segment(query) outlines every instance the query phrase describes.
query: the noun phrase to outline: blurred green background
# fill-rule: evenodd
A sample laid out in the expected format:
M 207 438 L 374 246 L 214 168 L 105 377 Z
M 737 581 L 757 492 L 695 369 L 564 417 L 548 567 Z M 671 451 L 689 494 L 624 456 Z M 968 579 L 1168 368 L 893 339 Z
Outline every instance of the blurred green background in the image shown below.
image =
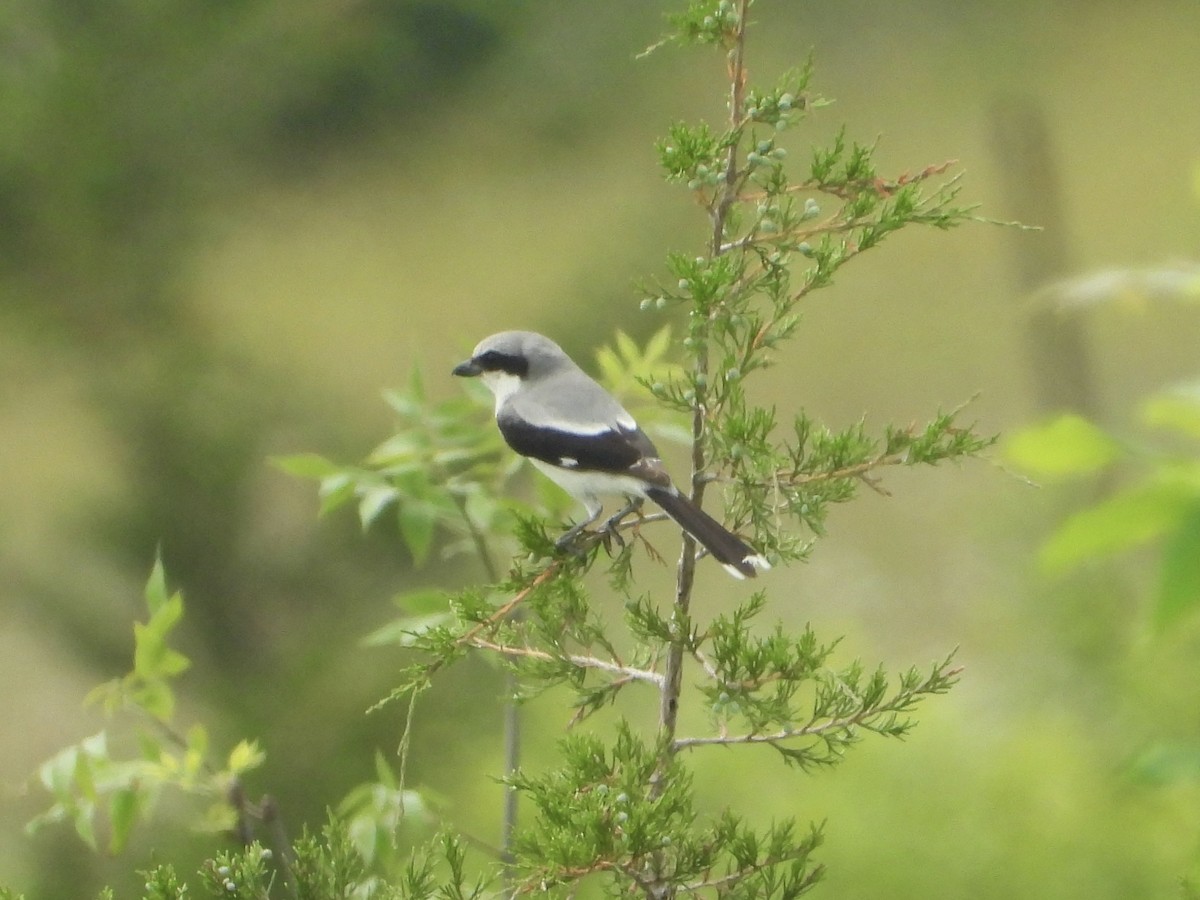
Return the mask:
M 116 861 L 93 857 L 66 829 L 25 837 L 20 829 L 45 801 L 25 780 L 41 759 L 102 726 L 82 695 L 127 667 L 141 587 L 158 547 L 189 603 L 181 648 L 197 662 L 182 687 L 188 714 L 214 724 L 216 743 L 257 736 L 269 756 L 252 789 L 274 793 L 294 831 L 371 774 L 374 749 L 395 749 L 401 714 L 362 715 L 390 687 L 397 656 L 359 646 L 361 635 L 394 616 L 390 595 L 421 583 L 460 583 L 479 574 L 437 564 L 415 573 L 392 534 L 361 535 L 350 516 L 316 523 L 314 489 L 267 466 L 268 455 L 309 450 L 355 460 L 386 435 L 391 421 L 379 394 L 420 366 L 434 397 L 458 391 L 447 371 L 483 335 L 512 326 L 547 331 L 583 360 L 619 327 L 644 338 L 665 320 L 639 311 L 634 281 L 663 273 L 664 253 L 701 247 L 704 223 L 684 191 L 662 184 L 651 144 L 676 118 L 720 118 L 723 68 L 717 55 L 670 50 L 633 61 L 662 31 L 667 2 L 238 0 L 219 4 L 117 0 L 8 0 L 0 10 L 0 646 L 0 881 L 37 898 L 85 897 L 151 863 L 147 834 Z M 1074 317 L 1075 351 L 1040 357 L 1045 280 L 1195 259 L 1200 220 L 1200 6 L 1192 2 L 779 2 L 760 4 L 749 50 L 751 74 L 769 82 L 814 50 L 819 91 L 837 100 L 789 138 L 794 160 L 845 124 L 851 137 L 879 141 L 881 171 L 894 176 L 954 157 L 966 171 L 965 194 L 991 216 L 1047 225 L 1039 234 L 977 224 L 948 234 L 908 231 L 860 259 L 808 302 L 799 338 L 760 386 L 760 399 L 841 425 L 918 421 L 978 394 L 968 413 L 984 432 L 1006 432 L 1070 401 L 1115 431 L 1136 432 L 1139 397 L 1200 370 L 1200 307 L 1170 303 L 1098 303 Z M 1033 553 L 1057 520 L 1090 496 L 1085 489 L 1037 488 L 984 461 L 956 469 L 888 474 L 889 499 L 871 493 L 837 513 L 810 564 L 770 575 L 774 616 L 847 637 L 842 652 L 902 669 L 959 648 L 963 685 L 921 711 L 921 726 L 905 744 L 870 741 L 838 770 L 805 777 L 783 769 L 768 751 L 694 756 L 707 802 L 749 799 L 752 814 L 828 821 L 826 897 L 1169 897 L 1200 856 L 1198 780 L 1134 778 L 1130 763 L 1150 747 L 1200 742 L 1200 629 L 1153 639 L 1144 624 L 1153 554 L 1056 582 L 1038 573 Z M 446 674 L 419 714 L 409 778 L 438 797 L 451 820 L 492 841 L 499 817 L 500 677 L 475 659 Z M 187 864 L 213 848 L 167 803 L 153 844 Z M 530 742 L 545 747 L 568 714 L 548 697 L 528 709 Z M 704 596 L 710 612 L 740 589 L 720 580 Z

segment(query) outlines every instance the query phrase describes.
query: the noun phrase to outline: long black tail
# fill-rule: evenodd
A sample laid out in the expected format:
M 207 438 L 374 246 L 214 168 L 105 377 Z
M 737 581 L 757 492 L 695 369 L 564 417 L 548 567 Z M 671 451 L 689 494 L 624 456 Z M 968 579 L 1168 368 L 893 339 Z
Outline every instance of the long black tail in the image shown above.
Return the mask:
M 759 569 L 770 569 L 769 563 L 737 536 L 729 531 L 672 486 L 667 488 L 651 487 L 646 490 L 647 496 L 656 503 L 685 531 L 701 545 L 735 577 L 741 579 L 754 577 Z

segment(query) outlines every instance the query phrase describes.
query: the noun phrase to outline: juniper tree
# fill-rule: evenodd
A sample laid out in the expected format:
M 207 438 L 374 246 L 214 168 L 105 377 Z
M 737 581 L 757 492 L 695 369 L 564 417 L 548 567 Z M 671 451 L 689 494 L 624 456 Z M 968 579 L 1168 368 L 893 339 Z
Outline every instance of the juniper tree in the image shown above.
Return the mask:
M 320 479 L 323 512 L 353 503 L 365 526 L 392 515 L 414 560 L 421 562 L 434 550 L 479 558 L 489 582 L 450 591 L 421 591 L 406 597 L 406 615 L 372 635 L 372 643 L 402 645 L 407 660 L 386 703 L 402 700 L 409 710 L 398 775 L 380 760 L 380 785 L 351 794 L 327 827 L 273 853 L 254 844 L 211 860 L 200 876 L 212 896 L 465 896 L 575 891 L 590 884 L 618 894 L 793 898 L 818 883 L 822 826 L 789 819 L 758 827 L 732 797 L 715 815 L 700 810 L 691 755 L 761 746 L 774 750 L 784 770 L 832 766 L 866 735 L 902 736 L 914 726 L 913 710 L 923 699 L 950 689 L 958 674 L 949 658 L 893 676 L 859 662 L 835 664 L 836 640 L 769 624 L 774 602 L 794 603 L 777 571 L 812 554 L 832 504 L 850 501 L 891 467 L 928 465 L 976 454 L 991 442 L 958 422 L 958 412 L 936 412 L 923 426 L 887 427 L 873 436 L 862 422 L 831 428 L 804 413 L 755 405 L 746 389 L 788 347 L 809 294 L 830 284 L 841 267 L 907 225 L 949 228 L 972 218 L 946 162 L 893 178 L 876 172 L 873 147 L 844 136 L 804 151 L 803 124 L 823 105 L 807 63 L 764 83 L 750 77 L 747 44 L 751 0 L 700 0 L 670 19 L 671 33 L 647 52 L 670 46 L 710 47 L 727 76 L 720 122 L 674 123 L 656 146 L 664 176 L 690 196 L 704 216 L 693 249 L 670 254 L 664 275 L 643 285 L 641 309 L 667 323 L 644 347 L 621 334 L 596 357 L 607 388 L 644 404 L 639 419 L 682 423 L 690 470 L 679 487 L 770 558 L 777 569 L 729 609 L 707 618 L 696 615 L 692 600 L 704 589 L 695 542 L 650 511 L 560 550 L 557 518 L 514 498 L 511 483 L 519 465 L 491 424 L 489 404 L 472 391 L 442 403 L 427 399 L 421 377 L 390 397 L 398 428 L 359 466 L 341 466 L 311 455 L 280 461 L 292 473 Z M 441 671 L 470 654 L 486 654 L 507 668 L 515 701 L 556 689 L 571 697 L 573 727 L 559 740 L 557 762 L 542 772 L 511 767 L 506 832 L 496 860 L 473 861 L 452 828 L 405 860 L 384 860 L 404 799 L 405 742 L 420 722 L 419 700 Z M 140 669 L 102 692 L 111 708 L 137 708 L 160 726 L 159 749 L 177 743 L 183 770 L 104 768 L 122 835 L 146 805 L 142 793 L 168 784 L 206 794 L 235 783 L 261 759 L 257 746 L 246 744 L 211 766 L 204 731 L 174 732 L 171 681 L 187 663 L 164 644 L 183 608 L 156 572 L 147 593 L 152 619 L 138 632 Z M 84 836 L 97 809 L 94 767 L 111 763 L 95 740 L 49 762 L 43 777 L 57 799 L 47 818 L 71 818 Z M 674 590 L 663 597 L 643 590 L 643 572 L 677 534 Z M 146 873 L 147 897 L 182 897 L 187 889 L 167 865 Z M 619 596 L 622 616 L 601 615 L 595 592 Z M 264 805 L 234 806 L 238 822 L 262 815 Z M 602 709 L 611 728 L 588 727 Z M 375 829 L 378 843 L 349 840 Z
M 516 513 L 515 528 L 520 547 L 505 579 L 450 595 L 448 617 L 416 628 L 394 627 L 405 645 L 425 656 L 406 670 L 392 698 L 419 696 L 439 670 L 470 652 L 493 653 L 514 673 L 521 698 L 561 685 L 571 690 L 578 724 L 630 690 L 657 709 L 657 728 L 646 733 L 619 719 L 612 740 L 579 727 L 560 742 L 561 764 L 546 773 L 511 772 L 506 779 L 532 813 L 511 846 L 509 888 L 519 894 L 600 878 L 610 890 L 664 897 L 682 893 L 793 897 L 816 882 L 822 869 L 811 858 L 821 829 L 789 821 L 755 831 L 734 807 L 698 825 L 692 780 L 683 751 L 765 744 L 786 764 L 803 769 L 833 764 L 865 734 L 902 735 L 914 725 L 910 713 L 921 698 L 948 690 L 958 674 L 948 659 L 891 679 L 858 663 L 831 669 L 832 641 L 822 641 L 810 627 L 798 635 L 760 625 L 770 606 L 768 586 L 708 622 L 691 615 L 697 580 L 697 545 L 681 534 L 673 598 L 638 593 L 637 567 L 656 552 L 645 536 L 664 515 L 637 517 L 585 539 L 582 554 L 560 551 L 544 518 Z M 749 0 L 695 3 L 671 20 L 672 34 L 660 44 L 711 45 L 721 54 L 728 76 L 724 123 L 676 123 L 656 146 L 665 176 L 690 192 L 708 219 L 702 251 L 670 255 L 667 277 L 647 285 L 640 308 L 680 324 L 679 364 L 655 370 L 666 351 L 663 332 L 643 351 L 623 336 L 600 360 L 611 387 L 636 382 L 666 414 L 683 415 L 689 424 L 690 496 L 697 503 L 718 504 L 725 521 L 780 563 L 802 562 L 812 550 L 830 504 L 848 501 L 887 466 L 931 464 L 976 453 L 990 443 L 939 411 L 925 427 L 889 428 L 872 437 L 859 422 L 841 430 L 824 427 L 796 409 L 785 415 L 749 402 L 745 383 L 768 366 L 800 325 L 799 306 L 812 291 L 830 284 L 840 267 L 905 225 L 954 226 L 970 217 L 945 163 L 890 180 L 875 172 L 872 147 L 838 136 L 830 146 L 813 148 L 799 178 L 790 174 L 784 138 L 825 102 L 810 90 L 811 66 L 796 68 L 765 88 L 751 82 L 746 60 Z M 418 414 L 410 398 L 399 410 L 408 419 L 367 482 L 332 472 L 331 496 L 359 497 L 368 519 L 394 500 L 410 534 L 426 534 L 435 524 L 462 532 L 477 549 L 497 524 L 495 498 L 510 473 L 497 462 L 498 444 L 486 434 L 463 439 L 453 416 Z M 595 611 L 586 575 L 599 566 L 624 603 L 623 621 L 607 621 Z M 715 727 L 706 734 L 681 734 L 678 713 L 685 704 L 706 708 Z M 396 485 L 389 474 L 417 470 L 430 479 L 415 492 Z M 440 510 L 413 511 L 412 502 L 444 490 Z M 426 429 L 420 447 L 414 437 L 426 420 L 455 422 L 448 430 Z

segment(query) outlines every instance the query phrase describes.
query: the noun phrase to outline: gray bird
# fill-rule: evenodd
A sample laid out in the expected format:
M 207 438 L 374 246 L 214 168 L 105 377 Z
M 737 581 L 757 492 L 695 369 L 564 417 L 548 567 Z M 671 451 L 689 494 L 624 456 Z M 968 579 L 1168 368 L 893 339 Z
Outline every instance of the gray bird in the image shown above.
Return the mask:
M 494 395 L 497 425 L 508 445 L 585 506 L 587 518 L 568 531 L 557 543 L 563 548 L 601 515 L 601 496 L 626 497 L 630 504 L 607 521 L 612 525 L 648 497 L 738 579 L 756 576 L 756 569 L 770 569 L 768 561 L 691 501 L 674 486 L 651 440 L 618 401 L 574 363 L 556 343 L 538 333 L 508 330 L 486 338 L 478 344 L 470 358 L 452 369 L 455 376 L 479 377 Z

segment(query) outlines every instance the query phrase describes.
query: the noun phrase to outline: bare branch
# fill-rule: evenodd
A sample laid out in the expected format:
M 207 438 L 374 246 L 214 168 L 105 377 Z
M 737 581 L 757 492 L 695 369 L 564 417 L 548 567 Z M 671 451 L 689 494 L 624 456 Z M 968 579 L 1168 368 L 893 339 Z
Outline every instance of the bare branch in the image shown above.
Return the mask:
M 660 673 L 628 666 L 619 663 L 579 654 L 556 654 L 533 648 L 499 644 L 480 637 L 475 637 L 470 641 L 469 646 L 498 653 L 505 656 L 523 658 L 549 662 L 564 660 L 578 667 L 598 670 L 631 681 L 639 681 L 661 686 L 664 678 Z

